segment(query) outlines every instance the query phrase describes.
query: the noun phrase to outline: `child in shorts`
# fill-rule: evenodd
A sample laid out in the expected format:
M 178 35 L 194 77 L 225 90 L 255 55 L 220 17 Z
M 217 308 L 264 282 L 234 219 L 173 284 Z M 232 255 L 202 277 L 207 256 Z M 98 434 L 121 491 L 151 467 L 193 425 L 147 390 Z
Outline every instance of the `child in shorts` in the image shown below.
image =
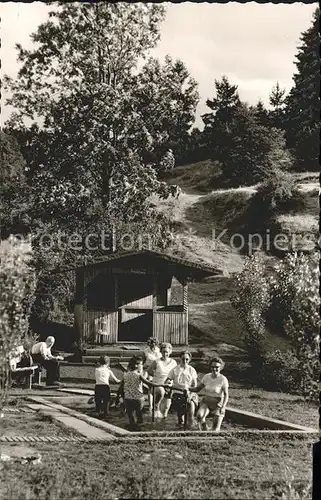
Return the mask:
M 110 388 L 109 383 L 110 379 L 117 383 L 121 382 L 114 374 L 110 368 L 110 358 L 107 356 L 101 356 L 99 359 L 99 366 L 95 370 L 95 377 L 96 381 L 95 388 L 95 400 L 96 412 L 98 416 L 107 416 L 109 412 L 110 400 Z

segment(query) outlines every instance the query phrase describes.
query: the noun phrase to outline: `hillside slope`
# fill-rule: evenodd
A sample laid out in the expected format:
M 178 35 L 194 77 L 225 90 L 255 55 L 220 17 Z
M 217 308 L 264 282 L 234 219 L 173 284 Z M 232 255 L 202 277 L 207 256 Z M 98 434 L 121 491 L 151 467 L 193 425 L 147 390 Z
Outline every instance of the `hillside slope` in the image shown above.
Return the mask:
M 160 200 L 153 198 L 154 205 L 167 216 L 174 225 L 175 229 L 172 245 L 166 250 L 170 253 L 192 260 L 211 264 L 222 270 L 222 276 L 211 278 L 202 283 L 192 283 L 189 288 L 189 313 L 190 339 L 192 343 L 203 344 L 216 349 L 223 357 L 234 352 L 235 361 L 244 359 L 243 326 L 230 302 L 230 298 L 234 292 L 233 275 L 241 271 L 246 257 L 230 246 L 230 238 L 232 233 L 240 232 L 240 223 L 244 224 L 251 199 L 257 190 L 257 186 L 241 186 L 237 188 L 212 188 L 219 176 L 218 166 L 208 161 L 176 168 L 173 174 L 167 181 L 180 186 L 183 191 L 178 199 Z M 303 196 L 304 202 L 298 213 L 290 212 L 281 216 L 279 222 L 287 230 L 293 231 L 293 226 L 300 231 L 307 229 L 315 229 L 319 211 L 318 204 L 318 185 L 316 173 L 293 174 Z M 289 344 L 283 339 L 271 334 L 267 339 L 267 346 L 283 349 Z M 265 258 L 273 265 L 277 259 L 265 254 Z M 222 230 L 224 234 L 219 241 L 214 241 L 213 236 L 218 236 Z

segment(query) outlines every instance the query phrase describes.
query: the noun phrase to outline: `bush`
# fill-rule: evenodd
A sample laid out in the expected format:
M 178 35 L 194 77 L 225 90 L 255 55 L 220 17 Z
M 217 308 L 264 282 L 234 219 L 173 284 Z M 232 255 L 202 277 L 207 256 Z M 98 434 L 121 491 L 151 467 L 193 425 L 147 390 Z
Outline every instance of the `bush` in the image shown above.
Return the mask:
M 262 183 L 259 187 L 256 196 L 261 202 L 262 206 L 268 214 L 274 214 L 276 210 L 278 212 L 288 211 L 291 207 L 291 203 L 294 197 L 297 204 L 298 198 L 298 192 L 295 179 L 292 175 L 277 168 L 273 170 L 270 174 Z
M 311 399 L 317 399 L 319 392 L 318 386 L 319 366 L 320 321 L 319 310 L 319 263 L 318 254 L 300 255 L 294 254 L 289 254 L 269 273 L 266 264 L 257 256 L 250 258 L 235 282 L 236 293 L 232 301 L 246 327 L 245 342 L 253 368 L 260 366 L 259 379 L 265 385 L 290 392 L 298 391 L 303 395 Z M 289 348 L 284 352 L 269 349 L 266 343 L 266 336 L 267 332 L 281 335 L 289 340 Z
M 253 364 L 257 365 L 263 362 L 265 347 L 265 317 L 270 304 L 270 290 L 268 282 L 268 278 L 263 262 L 257 254 L 255 256 L 247 259 L 243 271 L 235 278 L 235 288 L 236 292 L 231 299 L 232 306 L 234 306 L 246 327 L 247 331 L 244 337 L 244 342 L 251 360 Z
M 0 243 L 0 257 L 1 261 L 0 274 L 1 289 L 0 290 L 0 375 L 3 380 L 7 380 L 8 370 L 7 360 L 10 353 L 15 347 L 24 343 L 24 339 L 28 336 L 29 328 L 29 317 L 35 286 L 35 274 L 30 264 L 30 247 L 22 244 L 16 238 L 11 238 Z M 4 399 L 6 391 L 2 391 L 2 400 Z
M 300 391 L 299 361 L 295 355 L 295 353 L 291 350 L 283 352 L 277 349 L 276 350 L 268 352 L 264 356 L 261 374 L 261 378 L 264 386 L 270 390 L 281 391 L 289 391 L 295 393 Z

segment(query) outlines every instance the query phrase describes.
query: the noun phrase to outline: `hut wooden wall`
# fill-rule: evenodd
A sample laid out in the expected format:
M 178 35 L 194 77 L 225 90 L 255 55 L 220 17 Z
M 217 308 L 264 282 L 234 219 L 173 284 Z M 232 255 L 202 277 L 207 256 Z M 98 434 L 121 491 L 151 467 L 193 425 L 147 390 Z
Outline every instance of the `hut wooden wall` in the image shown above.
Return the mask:
M 85 311 L 83 318 L 83 340 L 86 342 L 98 342 L 97 333 L 98 329 L 102 329 L 109 332 L 109 336 L 104 339 L 106 343 L 117 343 L 118 325 L 118 311 L 108 312 L 103 311 L 90 309 Z
M 153 335 L 157 337 L 160 342 L 168 342 L 174 345 L 188 345 L 188 312 L 178 312 L 158 311 L 154 311 L 153 318 Z

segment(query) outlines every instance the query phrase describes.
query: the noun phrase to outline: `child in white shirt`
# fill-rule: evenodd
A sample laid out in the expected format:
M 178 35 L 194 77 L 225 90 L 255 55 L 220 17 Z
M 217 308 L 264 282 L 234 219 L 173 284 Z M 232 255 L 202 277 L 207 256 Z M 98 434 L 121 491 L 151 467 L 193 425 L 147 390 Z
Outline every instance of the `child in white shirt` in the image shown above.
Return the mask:
M 109 366 L 110 362 L 110 358 L 107 356 L 101 356 L 99 360 L 99 366 L 95 370 L 95 377 L 96 381 L 95 390 L 95 397 L 96 413 L 100 416 L 102 411 L 104 416 L 107 416 L 109 412 L 110 398 L 110 390 L 109 381 L 110 379 L 117 383 L 121 382 L 113 373 Z

